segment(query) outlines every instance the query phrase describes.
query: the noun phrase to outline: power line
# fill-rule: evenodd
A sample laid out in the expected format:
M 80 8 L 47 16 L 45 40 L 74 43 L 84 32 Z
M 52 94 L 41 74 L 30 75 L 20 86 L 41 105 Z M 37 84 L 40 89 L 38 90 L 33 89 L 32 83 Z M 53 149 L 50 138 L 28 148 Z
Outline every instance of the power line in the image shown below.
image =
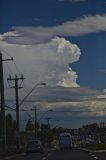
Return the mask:
M 16 69 L 19 74 L 21 73 L 14 59 L 13 60 L 14 64 Z M 11 57 L 11 56 L 6 50 L 5 51 L 3 47 L 2 49 L 1 49 L 3 53 L 4 53 L 8 56 Z
M 17 110 L 13 108 L 5 105 L 5 107 L 11 110 L 15 111 Z
M 46 85 L 46 83 L 37 83 L 30 91 L 22 100 L 19 105 L 20 106 L 21 106 L 30 94 L 34 91 L 37 86 L 42 85 Z

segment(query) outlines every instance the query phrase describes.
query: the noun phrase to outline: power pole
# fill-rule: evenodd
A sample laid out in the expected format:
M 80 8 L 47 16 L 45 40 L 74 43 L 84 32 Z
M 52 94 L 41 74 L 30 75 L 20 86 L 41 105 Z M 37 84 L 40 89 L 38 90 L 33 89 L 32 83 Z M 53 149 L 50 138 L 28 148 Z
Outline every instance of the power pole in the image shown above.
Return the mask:
M 2 54 L 0 51 L 0 89 L 1 103 L 1 122 L 2 120 L 1 124 L 2 124 L 1 128 L 2 138 L 1 136 L 2 140 L 2 148 L 5 153 L 6 149 L 6 127 L 5 112 L 5 105 L 4 90 L 4 83 L 3 68 L 3 63 L 1 62 L 5 61 L 9 61 L 13 60 L 13 58 L 9 59 L 2 59 Z
M 45 118 L 47 122 L 48 130 L 47 129 L 48 134 L 47 132 L 48 136 L 48 140 L 47 140 L 50 146 L 50 137 L 51 131 L 50 122 L 49 122 L 51 118 Z
M 48 127 L 49 131 L 51 127 L 50 126 L 50 122 L 49 122 L 51 118 L 45 118 L 47 122 Z
M 38 109 L 37 109 L 36 105 L 34 109 L 35 115 L 35 139 L 37 139 L 37 133 L 38 129 L 37 116 L 37 110 L 40 110 Z
M 37 109 L 35 105 L 35 139 L 37 139 Z
M 19 88 L 23 88 L 24 87 L 19 87 L 18 82 L 19 80 L 23 80 L 22 81 L 25 79 L 22 74 L 19 78 L 16 74 L 14 78 L 11 77 L 11 74 L 8 79 L 7 77 L 8 82 L 9 81 L 15 81 L 15 86 L 14 86 L 10 88 L 15 88 L 15 92 L 16 102 L 16 129 L 17 143 L 17 149 L 19 152 L 20 146 L 20 138 L 19 134 L 20 130 L 19 115 L 19 99 L 18 90 Z

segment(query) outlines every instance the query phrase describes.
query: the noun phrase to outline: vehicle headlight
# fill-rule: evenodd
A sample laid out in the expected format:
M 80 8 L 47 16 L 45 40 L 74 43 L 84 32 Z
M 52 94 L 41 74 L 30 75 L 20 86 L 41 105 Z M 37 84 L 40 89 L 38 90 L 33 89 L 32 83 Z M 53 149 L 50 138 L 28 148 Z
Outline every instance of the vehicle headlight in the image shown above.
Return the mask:
M 36 147 L 39 148 L 40 148 L 40 146 Z

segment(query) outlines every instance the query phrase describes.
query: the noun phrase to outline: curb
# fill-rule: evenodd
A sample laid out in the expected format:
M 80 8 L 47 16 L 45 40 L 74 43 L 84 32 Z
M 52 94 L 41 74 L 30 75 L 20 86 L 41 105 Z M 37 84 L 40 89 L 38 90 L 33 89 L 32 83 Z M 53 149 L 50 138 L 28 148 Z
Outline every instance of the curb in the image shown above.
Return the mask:
M 106 150 L 92 150 L 84 148 L 78 148 L 78 149 L 88 152 L 101 153 L 106 152 Z

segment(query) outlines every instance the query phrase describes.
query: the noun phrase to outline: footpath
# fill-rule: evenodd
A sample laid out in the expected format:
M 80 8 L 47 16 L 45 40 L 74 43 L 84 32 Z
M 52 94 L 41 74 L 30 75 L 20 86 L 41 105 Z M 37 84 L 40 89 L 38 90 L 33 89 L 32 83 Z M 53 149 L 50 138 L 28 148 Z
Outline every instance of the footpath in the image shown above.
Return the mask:
M 25 155 L 25 153 L 19 153 L 21 154 L 16 154 L 9 156 L 11 155 L 7 156 L 0 156 L 0 160 L 8 160 L 14 158 L 18 156 Z

